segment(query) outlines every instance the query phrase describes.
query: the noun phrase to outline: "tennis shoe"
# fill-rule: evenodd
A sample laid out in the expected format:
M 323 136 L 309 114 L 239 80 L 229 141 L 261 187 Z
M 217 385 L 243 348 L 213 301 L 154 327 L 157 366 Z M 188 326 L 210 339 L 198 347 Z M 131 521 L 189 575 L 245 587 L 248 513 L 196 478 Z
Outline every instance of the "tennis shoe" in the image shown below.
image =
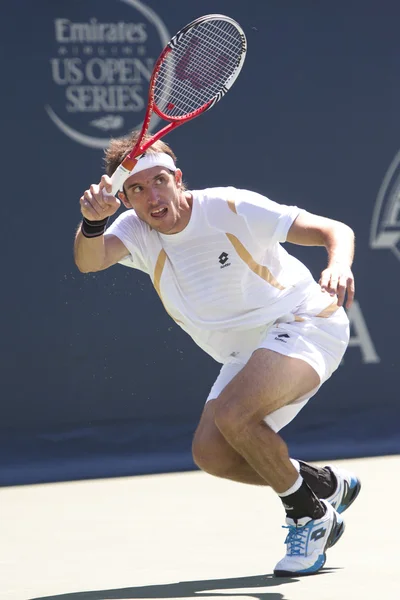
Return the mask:
M 286 518 L 288 533 L 285 542 L 287 549 L 286 556 L 275 566 L 274 575 L 280 577 L 312 575 L 320 571 L 326 562 L 326 551 L 336 543 L 344 532 L 344 521 L 334 508 L 326 500 L 321 500 L 326 509 L 325 515 L 319 519 L 311 519 L 307 517 L 299 519 Z
M 333 473 L 337 482 L 337 487 L 334 493 L 329 497 L 325 500 L 340 514 L 347 510 L 357 497 L 361 488 L 361 481 L 353 474 L 344 469 L 330 465 L 325 467 Z

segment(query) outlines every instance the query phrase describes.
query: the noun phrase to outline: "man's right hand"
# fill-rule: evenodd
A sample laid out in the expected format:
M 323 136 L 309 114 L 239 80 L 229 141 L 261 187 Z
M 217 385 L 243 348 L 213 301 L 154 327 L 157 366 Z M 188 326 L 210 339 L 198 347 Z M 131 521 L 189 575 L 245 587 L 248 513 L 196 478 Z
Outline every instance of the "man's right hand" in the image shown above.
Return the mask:
M 111 178 L 106 175 L 103 175 L 99 184 L 92 184 L 89 189 L 85 191 L 83 195 L 80 199 L 80 206 L 83 217 L 90 221 L 100 221 L 115 214 L 121 205 L 121 201 L 112 194 L 112 187 Z

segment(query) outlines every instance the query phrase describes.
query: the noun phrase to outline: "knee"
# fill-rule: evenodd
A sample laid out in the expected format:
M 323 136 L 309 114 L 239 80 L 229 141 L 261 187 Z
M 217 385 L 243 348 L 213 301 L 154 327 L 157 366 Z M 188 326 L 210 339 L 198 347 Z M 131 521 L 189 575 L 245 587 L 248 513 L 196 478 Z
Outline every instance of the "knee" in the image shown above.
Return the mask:
M 211 440 L 201 439 L 195 436 L 192 445 L 192 454 L 194 462 L 202 471 L 215 476 L 229 479 L 237 471 L 244 459 L 232 449 L 223 448 L 220 443 L 215 443 Z M 223 445 L 228 443 L 224 442 Z
M 244 434 L 248 427 L 252 422 L 252 415 L 250 415 L 244 406 L 243 403 L 237 402 L 234 399 L 226 398 L 223 395 L 215 400 L 214 413 L 215 424 L 218 429 L 225 438 L 226 439 L 235 439 Z
M 272 455 L 287 455 L 287 446 L 283 439 L 271 429 L 264 419 L 265 415 L 261 415 L 256 411 L 252 411 L 241 402 L 227 401 L 222 396 L 215 401 L 214 413 L 215 417 L 215 424 L 224 438 L 234 447 L 239 450 L 251 440 L 253 444 L 257 440 L 262 440 L 262 447 Z

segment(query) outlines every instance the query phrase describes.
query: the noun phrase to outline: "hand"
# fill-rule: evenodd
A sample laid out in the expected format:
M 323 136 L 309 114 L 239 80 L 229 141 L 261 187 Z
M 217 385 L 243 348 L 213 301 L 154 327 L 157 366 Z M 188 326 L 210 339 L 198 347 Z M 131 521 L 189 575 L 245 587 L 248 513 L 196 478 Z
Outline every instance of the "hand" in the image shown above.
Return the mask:
M 346 264 L 338 263 L 332 263 L 322 272 L 319 282 L 322 290 L 327 292 L 332 296 L 337 295 L 338 301 L 338 306 L 343 306 L 346 294 L 347 292 L 347 300 L 345 306 L 346 308 L 350 308 L 354 300 L 355 290 L 354 277 L 350 267 Z
M 112 193 L 112 186 L 110 177 L 103 175 L 99 184 L 92 184 L 89 190 L 86 190 L 80 200 L 81 214 L 87 219 L 91 221 L 100 221 L 114 214 L 119 208 L 121 204 L 120 200 L 115 197 Z

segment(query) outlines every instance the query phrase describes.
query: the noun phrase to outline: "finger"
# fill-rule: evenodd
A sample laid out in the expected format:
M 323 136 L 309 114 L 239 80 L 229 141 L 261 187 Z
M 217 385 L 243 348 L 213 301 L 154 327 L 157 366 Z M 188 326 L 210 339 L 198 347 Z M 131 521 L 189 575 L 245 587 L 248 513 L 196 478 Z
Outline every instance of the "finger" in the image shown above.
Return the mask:
M 100 220 L 101 217 L 88 201 L 84 200 L 81 210 L 83 217 L 89 220 L 94 220 L 92 221 Z
M 354 300 L 355 294 L 355 285 L 354 280 L 355 279 L 352 278 L 348 279 L 347 288 L 347 297 L 346 308 L 350 308 L 352 305 Z
M 326 291 L 329 285 L 330 277 L 330 272 L 326 270 L 324 270 L 321 274 L 320 281 L 319 279 L 319 284 L 322 290 L 325 291 Z
M 111 194 L 112 192 L 112 182 L 110 177 L 106 175 L 103 175 L 101 178 L 100 187 L 105 190 L 107 194 Z
M 336 294 L 337 293 L 338 285 L 338 277 L 337 275 L 332 273 L 331 276 L 329 284 L 327 289 L 328 293 L 332 296 Z
M 347 287 L 347 279 L 345 276 L 341 276 L 339 279 L 337 287 L 337 296 L 338 300 L 337 303 L 339 307 L 343 306 Z
M 103 192 L 99 185 L 95 184 L 91 184 L 90 191 L 92 196 L 91 203 L 92 206 L 100 215 L 108 209 L 107 204 L 104 199 Z
M 90 192 L 91 191 L 86 191 L 84 195 L 81 199 L 81 209 L 82 215 L 86 218 L 90 220 L 98 220 L 103 218 L 101 211 L 97 210 L 96 207 L 95 202 Z
M 336 293 L 336 288 L 334 282 L 338 280 L 336 279 L 332 279 L 332 275 L 329 271 L 328 273 L 323 275 L 325 276 L 321 278 L 320 283 L 322 290 L 328 293 L 332 296 Z M 337 282 L 336 285 L 337 287 Z
M 116 198 L 112 193 L 107 191 L 105 187 L 102 190 L 102 198 L 104 202 L 107 207 L 115 207 L 116 205 Z
M 81 210 L 82 214 L 84 214 L 84 211 L 91 211 L 91 207 L 92 195 L 90 191 L 91 190 L 86 190 L 80 200 Z

